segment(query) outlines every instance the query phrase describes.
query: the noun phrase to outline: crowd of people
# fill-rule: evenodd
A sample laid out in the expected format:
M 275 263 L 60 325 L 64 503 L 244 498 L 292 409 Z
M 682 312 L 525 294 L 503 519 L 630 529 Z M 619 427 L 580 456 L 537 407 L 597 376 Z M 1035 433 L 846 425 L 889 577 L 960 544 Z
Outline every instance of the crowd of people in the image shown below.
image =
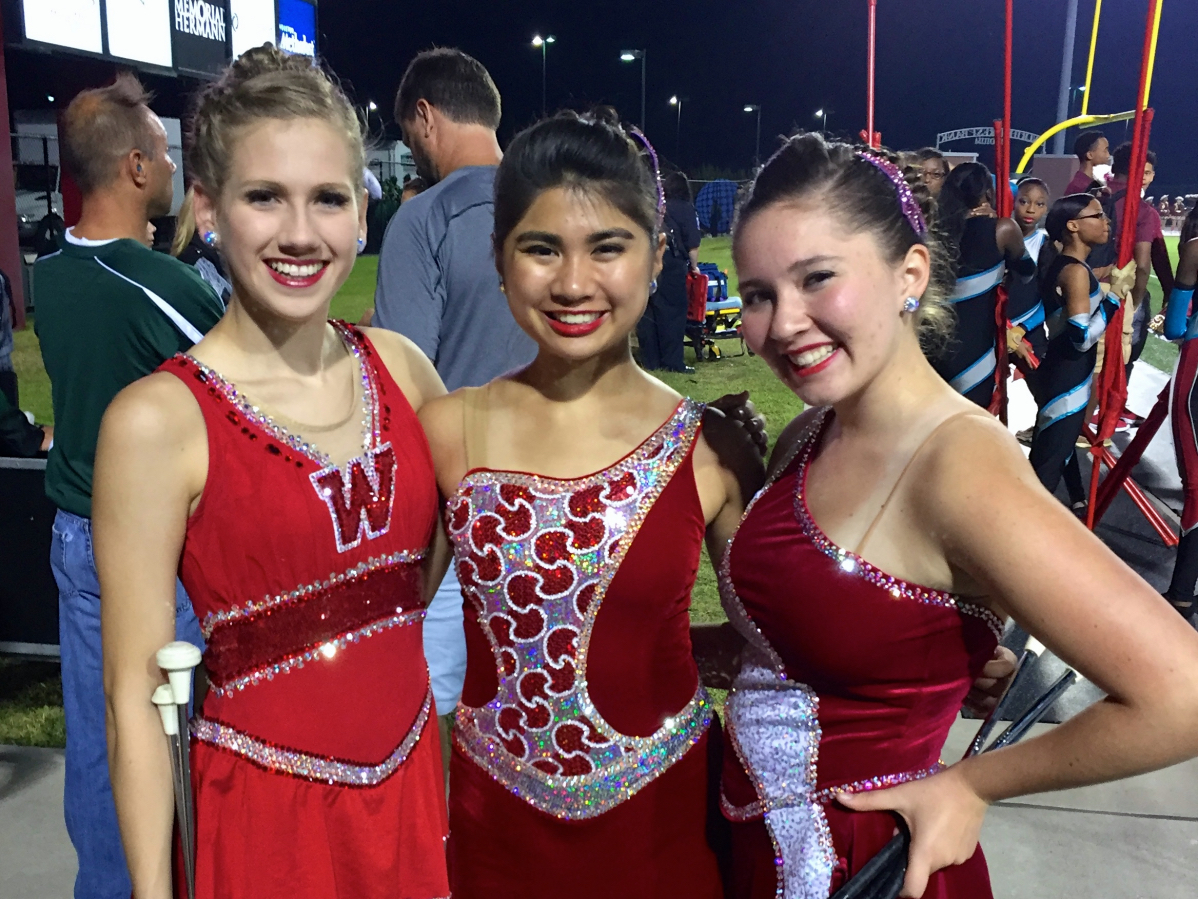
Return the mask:
M 352 104 L 322 68 L 266 46 L 245 53 L 197 97 L 186 144 L 192 229 L 177 236 L 177 260 L 146 247 L 146 223 L 172 199 L 164 130 L 132 77 L 78 95 L 64 117 L 64 156 L 83 193 L 83 212 L 56 254 L 37 262 L 37 323 L 58 422 L 45 479 L 57 508 L 52 561 L 60 595 L 67 744 L 66 819 L 80 861 L 76 896 L 159 898 L 186 894 L 176 861 L 171 764 L 151 695 L 163 680 L 154 652 L 176 637 L 203 646 L 207 688 L 190 723 L 197 897 L 394 897 L 827 897 L 862 869 L 905 819 L 911 839 L 903 896 L 990 896 L 978 835 L 988 804 L 1014 796 L 1129 777 L 1198 755 L 1198 634 L 1043 488 L 1067 469 L 1110 300 L 1087 261 L 1123 208 L 1087 194 L 1050 201 L 1042 182 L 1020 184 L 1016 220 L 998 220 L 990 173 L 801 134 L 786 140 L 758 175 L 732 230 L 747 344 L 806 406 L 763 461 L 761 423 L 737 395 L 705 406 L 678 394 L 645 369 L 676 368 L 682 356 L 660 342 L 699 241 L 685 195 L 644 136 L 606 109 L 545 117 L 499 148 L 500 94 L 481 63 L 447 47 L 417 55 L 399 84 L 394 114 L 427 188 L 399 207 L 382 242 L 372 327 L 328 321 L 330 303 L 367 242 L 363 136 Z M 997 643 L 1010 617 L 1107 692 L 1107 698 L 1039 738 L 946 767 L 938 758 L 950 725 L 970 693 L 1000 690 L 1013 660 Z M 1029 466 L 1014 438 L 986 412 L 996 382 L 994 296 L 1003 281 L 1023 286 L 1013 333 L 1041 408 Z M 728 624 L 692 626 L 687 613 L 704 542 L 717 569 Z M 1165 327 L 1196 330 L 1185 314 L 1198 256 L 1187 243 Z M 707 689 L 732 687 L 721 722 Z

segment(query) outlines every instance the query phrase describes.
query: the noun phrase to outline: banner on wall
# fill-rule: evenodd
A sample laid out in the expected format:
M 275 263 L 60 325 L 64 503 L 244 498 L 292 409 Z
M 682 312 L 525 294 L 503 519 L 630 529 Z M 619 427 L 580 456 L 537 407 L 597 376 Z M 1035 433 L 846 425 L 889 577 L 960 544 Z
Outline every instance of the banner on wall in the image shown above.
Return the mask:
M 315 57 L 317 51 L 316 42 L 316 6 L 303 0 L 278 0 L 278 47 L 288 53 Z
M 187 72 L 211 75 L 218 74 L 226 65 L 230 55 L 229 0 L 171 0 L 172 45 L 175 68 Z

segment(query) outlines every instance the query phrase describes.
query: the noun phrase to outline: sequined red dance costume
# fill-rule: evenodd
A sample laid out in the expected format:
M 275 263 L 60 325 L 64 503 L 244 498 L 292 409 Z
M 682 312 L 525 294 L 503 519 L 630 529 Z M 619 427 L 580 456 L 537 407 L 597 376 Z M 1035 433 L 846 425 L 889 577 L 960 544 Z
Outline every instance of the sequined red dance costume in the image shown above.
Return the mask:
M 363 380 L 364 454 L 340 467 L 256 410 L 222 377 L 188 356 L 178 355 L 162 366 L 189 386 L 204 413 L 210 465 L 202 499 L 187 527 L 180 574 L 208 639 L 204 660 L 212 686 L 192 726 L 192 759 L 197 825 L 196 897 L 429 899 L 449 895 L 444 855 L 444 784 L 420 628 L 424 612 L 419 566 L 436 522 L 437 498 L 430 454 L 419 421 L 366 338 L 357 330 L 337 323 L 338 332 L 357 359 Z
M 706 840 L 710 699 L 699 684 L 689 636 L 689 604 L 706 524 L 694 480 L 692 454 L 703 407 L 685 400 L 670 419 L 635 451 L 607 469 L 586 477 L 566 480 L 486 469 L 469 471 L 446 510 L 466 606 L 468 665 L 462 704 L 458 707 L 450 779 L 450 873 L 454 899 L 596 899 L 680 896 L 717 899 L 723 895 L 715 858 Z
M 734 899 L 825 899 L 879 851 L 893 836 L 894 818 L 886 812 L 854 813 L 833 801 L 839 792 L 868 790 L 924 777 L 940 769 L 939 754 L 963 699 L 997 644 L 1002 622 L 990 612 L 945 593 L 896 579 L 830 542 L 812 518 L 803 499 L 807 465 L 824 429 L 822 424 L 772 484 L 755 498 L 724 560 L 720 592 L 730 619 L 750 643 L 727 708 L 722 805 L 733 826 Z M 980 848 L 968 862 L 933 875 L 924 899 L 977 899 L 991 896 L 987 869 Z

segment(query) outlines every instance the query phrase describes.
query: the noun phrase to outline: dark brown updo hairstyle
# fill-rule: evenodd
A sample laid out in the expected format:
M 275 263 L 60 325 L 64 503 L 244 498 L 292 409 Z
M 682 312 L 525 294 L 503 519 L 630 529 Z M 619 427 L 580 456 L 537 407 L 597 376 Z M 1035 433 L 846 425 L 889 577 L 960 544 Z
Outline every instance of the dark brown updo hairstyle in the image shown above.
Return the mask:
M 896 155 L 884 150 L 873 150 L 837 141 L 828 141 L 820 133 L 800 133 L 786 140 L 758 175 L 733 227 L 734 254 L 747 221 L 763 210 L 780 203 L 818 202 L 851 233 L 869 232 L 875 237 L 886 259 L 896 266 L 914 245 L 926 245 L 931 259 L 931 277 L 915 316 L 917 330 L 926 350 L 938 346 L 952 332 L 953 312 L 948 300 L 956 283 L 936 227 L 936 204 L 914 167 L 903 168 Z M 859 155 L 862 150 L 898 165 L 922 211 L 929 232 L 920 236 L 904 215 L 896 187 L 882 170 Z
M 359 195 L 364 185 L 365 152 L 360 121 L 353 106 L 334 79 L 308 57 L 286 54 L 269 43 L 247 51 L 227 67 L 219 79 L 205 87 L 198 95 L 188 131 L 187 163 L 190 174 L 214 197 L 220 194 L 230 170 L 233 151 L 241 132 L 247 127 L 265 119 L 287 120 L 303 118 L 321 119 L 344 134 L 350 153 L 353 184 Z
M 646 150 L 620 124 L 614 109 L 604 106 L 582 115 L 569 110 L 539 121 L 514 137 L 498 168 L 495 183 L 494 229 L 493 243 L 497 260 L 501 258 L 504 242 L 542 192 L 559 187 L 602 198 L 635 222 L 648 236 L 655 249 L 660 226 L 656 176 Z

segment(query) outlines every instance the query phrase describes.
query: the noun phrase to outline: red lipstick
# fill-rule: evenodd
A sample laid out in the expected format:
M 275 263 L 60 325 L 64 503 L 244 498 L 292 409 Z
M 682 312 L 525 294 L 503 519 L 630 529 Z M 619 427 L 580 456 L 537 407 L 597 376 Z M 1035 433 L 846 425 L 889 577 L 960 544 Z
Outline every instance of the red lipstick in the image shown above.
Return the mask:
M 569 337 L 583 337 L 595 332 L 603 323 L 607 316 L 607 312 L 601 312 L 593 321 L 582 323 L 567 323 L 559 320 L 549 313 L 544 313 L 550 327 L 559 335 Z
M 837 358 L 840 351 L 840 347 L 835 347 L 832 353 L 824 359 L 819 362 L 809 366 L 799 366 L 793 362 L 788 354 L 786 358 L 791 370 L 799 377 L 810 377 L 824 370 Z M 799 352 L 806 352 L 826 346 L 834 346 L 829 343 L 805 348 Z
M 320 280 L 328 267 L 328 263 L 322 260 L 314 259 L 312 260 L 272 260 L 265 263 L 269 273 L 276 282 L 286 287 L 297 289 L 301 289 L 313 286 Z M 270 263 L 272 261 L 299 267 L 315 265 L 320 266 L 314 274 L 305 276 L 296 276 L 285 274 L 275 269 Z

